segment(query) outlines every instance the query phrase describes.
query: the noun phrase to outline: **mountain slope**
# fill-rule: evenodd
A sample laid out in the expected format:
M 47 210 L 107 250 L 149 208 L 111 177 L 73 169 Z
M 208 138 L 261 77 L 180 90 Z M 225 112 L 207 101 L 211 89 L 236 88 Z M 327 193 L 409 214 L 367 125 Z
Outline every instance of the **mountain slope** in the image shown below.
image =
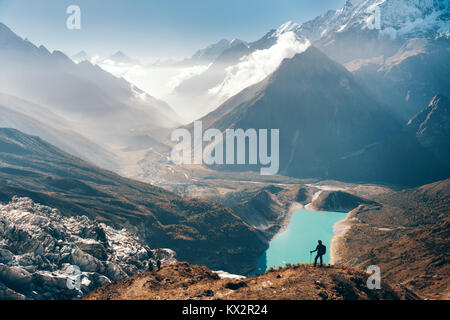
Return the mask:
M 0 23 L 0 85 L 2 93 L 9 94 L 46 107 L 66 119 L 76 131 L 81 132 L 90 139 L 100 141 L 107 144 L 118 144 L 125 143 L 139 134 L 162 135 L 161 130 L 178 125 L 176 113 L 165 103 L 152 97 L 123 79 L 117 78 L 86 61 L 76 64 L 65 55 L 57 50 L 51 53 L 43 46 L 38 48 L 26 40 L 20 38 L 4 25 Z
M 237 45 L 244 44 L 246 43 L 241 40 L 237 39 L 229 40 L 223 39 L 203 49 L 198 50 L 192 57 L 181 62 L 178 64 L 184 65 L 207 64 L 212 63 L 225 51 Z
M 394 288 L 389 284 L 383 281 L 381 290 L 369 290 L 366 285 L 368 275 L 360 271 L 342 267 L 336 267 L 314 268 L 310 265 L 297 265 L 270 271 L 265 274 L 237 280 L 227 279 L 220 279 L 218 275 L 204 267 L 187 265 L 187 263 L 177 263 L 162 268 L 161 272 L 144 273 L 134 276 L 129 279 L 105 286 L 94 291 L 87 296 L 85 300 L 152 300 L 156 299 L 169 300 L 290 300 L 384 300 L 417 299 L 414 294 L 399 288 Z
M 417 137 L 420 143 L 425 147 L 431 150 L 440 160 L 447 163 L 450 158 L 450 101 L 446 96 L 436 95 L 431 101 L 429 105 L 408 122 L 408 127 Z
M 424 39 L 411 39 L 406 42 L 392 55 L 387 55 L 374 60 L 365 60 L 350 62 L 347 66 L 355 75 L 361 81 L 367 85 L 380 101 L 389 106 L 390 111 L 405 123 L 426 106 L 436 94 L 450 96 L 450 41 L 444 37 L 432 40 Z
M 428 1 L 416 0 L 348 0 L 342 8 L 337 10 L 332 10 L 310 21 L 296 26 L 295 32 L 310 39 L 316 45 L 328 55 L 339 62 L 344 63 L 359 58 L 368 58 L 383 55 L 388 56 L 394 53 L 406 39 L 415 38 L 423 38 L 432 39 L 449 33 L 450 23 L 450 6 L 447 0 L 432 0 Z
M 63 150 L 107 169 L 113 170 L 117 170 L 116 156 L 106 148 L 71 130 L 68 121 L 52 112 L 48 108 L 28 102 L 18 98 L 0 93 L 0 127 L 14 128 L 27 134 L 38 136 Z
M 431 299 L 450 299 L 450 268 L 448 262 L 448 251 L 450 235 L 450 219 L 449 215 L 450 195 L 450 180 L 448 179 L 417 188 L 397 191 L 392 191 L 377 196 L 374 200 L 383 205 L 363 205 L 352 211 L 344 222 L 348 227 L 347 231 L 334 246 L 338 256 L 335 263 L 361 268 L 365 268 L 371 265 L 378 265 L 382 271 L 382 277 L 392 282 L 406 286 L 423 297 Z
M 183 97 L 182 102 L 195 112 L 195 117 L 200 117 L 212 111 L 225 100 L 251 85 L 258 83 L 276 69 L 283 59 L 287 57 L 291 57 L 296 53 L 302 52 L 309 46 L 309 42 L 304 37 L 296 35 L 287 28 L 281 28 L 277 30 L 272 30 L 259 40 L 249 43 L 239 42 L 221 53 L 208 68 L 206 71 L 181 83 L 174 91 L 175 96 Z
M 90 218 L 114 226 L 125 227 L 136 234 L 152 247 L 173 249 L 181 259 L 232 272 L 245 273 L 253 269 L 259 256 L 266 249 L 266 243 L 256 230 L 241 220 L 233 211 L 222 205 L 205 200 L 182 198 L 174 194 L 154 186 L 124 178 L 111 172 L 100 169 L 66 153 L 36 137 L 30 136 L 13 129 L 0 129 L 0 202 L 8 202 L 15 196 L 28 197 L 39 203 L 58 209 L 65 215 L 70 216 L 86 215 Z
M 215 98 L 215 87 L 228 83 L 226 78 L 229 73 L 238 69 L 239 62 L 253 59 L 252 55 L 261 55 L 263 51 L 271 48 L 275 51 L 275 47 L 282 36 L 291 33 L 300 39 L 307 39 L 331 58 L 341 63 L 347 63 L 357 59 L 367 59 L 383 56 L 387 58 L 395 54 L 408 39 L 415 38 L 433 39 L 437 37 L 448 37 L 450 33 L 450 6 L 446 0 L 431 0 L 427 1 L 417 0 L 348 0 L 343 7 L 337 10 L 331 10 L 310 21 L 300 24 L 290 21 L 275 29 L 271 30 L 261 38 L 255 41 L 230 47 L 219 55 L 206 72 L 182 82 L 176 90 L 174 94 L 183 97 L 180 102 L 201 110 L 195 113 L 201 116 L 204 109 L 209 112 L 213 110 L 225 100 Z M 255 71 L 264 72 L 265 68 L 261 62 L 259 66 L 246 65 L 248 74 Z M 281 50 L 277 53 L 271 52 L 271 56 L 280 54 Z M 247 87 L 243 84 L 238 91 Z
M 249 97 L 244 93 L 229 100 L 218 109 L 201 120 L 209 126 L 223 131 L 229 128 L 249 128 L 280 129 L 280 174 L 304 178 L 327 178 L 345 181 L 361 181 L 412 185 L 428 182 L 446 173 L 426 151 L 410 136 L 402 131 L 401 127 L 357 81 L 345 68 L 331 60 L 316 48 L 312 47 L 303 53 L 283 61 L 282 65 L 257 88 L 249 89 L 254 95 Z

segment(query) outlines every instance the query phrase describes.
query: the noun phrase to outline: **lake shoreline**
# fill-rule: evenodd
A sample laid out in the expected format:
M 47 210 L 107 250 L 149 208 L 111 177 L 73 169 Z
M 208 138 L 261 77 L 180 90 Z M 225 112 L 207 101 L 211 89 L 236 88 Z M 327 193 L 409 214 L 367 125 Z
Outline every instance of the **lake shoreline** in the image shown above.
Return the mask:
M 341 220 L 334 224 L 333 229 L 334 235 L 331 239 L 330 248 L 330 265 L 334 265 L 339 264 L 341 259 L 338 253 L 339 251 L 339 245 L 345 240 L 345 236 L 351 227 L 351 224 L 349 219 L 350 211 L 345 218 Z
M 318 212 L 305 209 L 303 205 L 293 204 L 288 212 L 290 220 L 286 216 L 286 222 L 282 230 L 274 238 L 270 243 L 269 247 L 261 257 L 260 268 L 260 272 L 264 269 L 281 267 L 290 264 L 295 264 L 299 263 L 306 264 L 310 264 L 312 256 L 309 252 L 317 246 L 317 240 L 321 239 L 327 247 L 331 246 L 331 241 L 334 234 L 334 225 L 339 221 L 345 219 L 348 213 L 344 212 Z M 331 250 L 324 255 L 324 261 L 327 265 L 331 259 Z

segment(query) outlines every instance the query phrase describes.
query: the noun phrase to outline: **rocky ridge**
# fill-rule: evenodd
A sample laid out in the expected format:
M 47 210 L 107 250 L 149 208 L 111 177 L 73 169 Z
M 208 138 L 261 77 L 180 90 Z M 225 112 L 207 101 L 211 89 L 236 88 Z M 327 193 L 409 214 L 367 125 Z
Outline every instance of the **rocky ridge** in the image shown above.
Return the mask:
M 139 272 L 148 270 L 150 263 L 155 264 L 157 259 L 169 264 L 175 260 L 175 253 L 168 249 L 151 249 L 138 238 L 124 229 L 119 230 L 94 221 L 85 216 L 65 217 L 56 209 L 34 203 L 31 199 L 14 197 L 8 205 L 0 205 L 0 299 L 70 299 L 79 298 L 96 288 L 111 282 L 121 280 Z

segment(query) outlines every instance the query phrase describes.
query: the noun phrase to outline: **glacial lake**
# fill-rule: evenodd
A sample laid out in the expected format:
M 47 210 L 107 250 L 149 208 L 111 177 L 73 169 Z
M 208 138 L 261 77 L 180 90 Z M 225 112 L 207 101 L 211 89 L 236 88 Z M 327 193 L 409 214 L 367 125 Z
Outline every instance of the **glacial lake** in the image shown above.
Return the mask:
M 324 263 L 329 263 L 330 259 L 330 248 L 331 240 L 334 235 L 333 228 L 334 224 L 346 217 L 348 213 L 342 212 L 317 212 L 304 209 L 295 211 L 292 215 L 291 220 L 286 230 L 275 237 L 266 251 L 260 258 L 258 264 L 258 269 L 252 272 L 252 274 L 258 274 L 263 273 L 271 267 L 275 267 L 284 266 L 288 263 L 294 264 L 303 263 L 312 263 L 316 253 L 312 253 L 312 259 L 310 262 L 310 251 L 316 248 L 318 240 L 322 240 L 327 249 L 326 255 L 324 257 Z

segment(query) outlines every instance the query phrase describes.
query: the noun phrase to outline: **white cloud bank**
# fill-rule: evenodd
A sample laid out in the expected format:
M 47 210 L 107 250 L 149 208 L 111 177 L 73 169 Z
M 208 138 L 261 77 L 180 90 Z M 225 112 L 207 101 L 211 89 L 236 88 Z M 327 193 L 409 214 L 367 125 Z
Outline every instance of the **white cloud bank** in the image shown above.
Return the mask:
M 118 77 L 122 77 L 128 81 L 156 98 L 164 100 L 171 94 L 175 88 L 183 82 L 193 77 L 202 73 L 208 69 L 210 65 L 198 65 L 186 67 L 164 66 L 150 66 L 136 65 L 121 63 L 116 63 L 110 60 L 106 60 L 98 63 L 100 67 Z
M 227 75 L 224 81 L 219 85 L 209 90 L 209 94 L 215 96 L 222 102 L 238 93 L 244 89 L 263 80 L 277 69 L 283 60 L 287 58 L 291 59 L 297 54 L 305 51 L 311 45 L 308 39 L 299 39 L 294 32 L 287 32 L 279 35 L 276 44 L 269 48 L 262 50 L 258 50 L 247 56 L 241 58 L 239 63 L 226 69 Z

